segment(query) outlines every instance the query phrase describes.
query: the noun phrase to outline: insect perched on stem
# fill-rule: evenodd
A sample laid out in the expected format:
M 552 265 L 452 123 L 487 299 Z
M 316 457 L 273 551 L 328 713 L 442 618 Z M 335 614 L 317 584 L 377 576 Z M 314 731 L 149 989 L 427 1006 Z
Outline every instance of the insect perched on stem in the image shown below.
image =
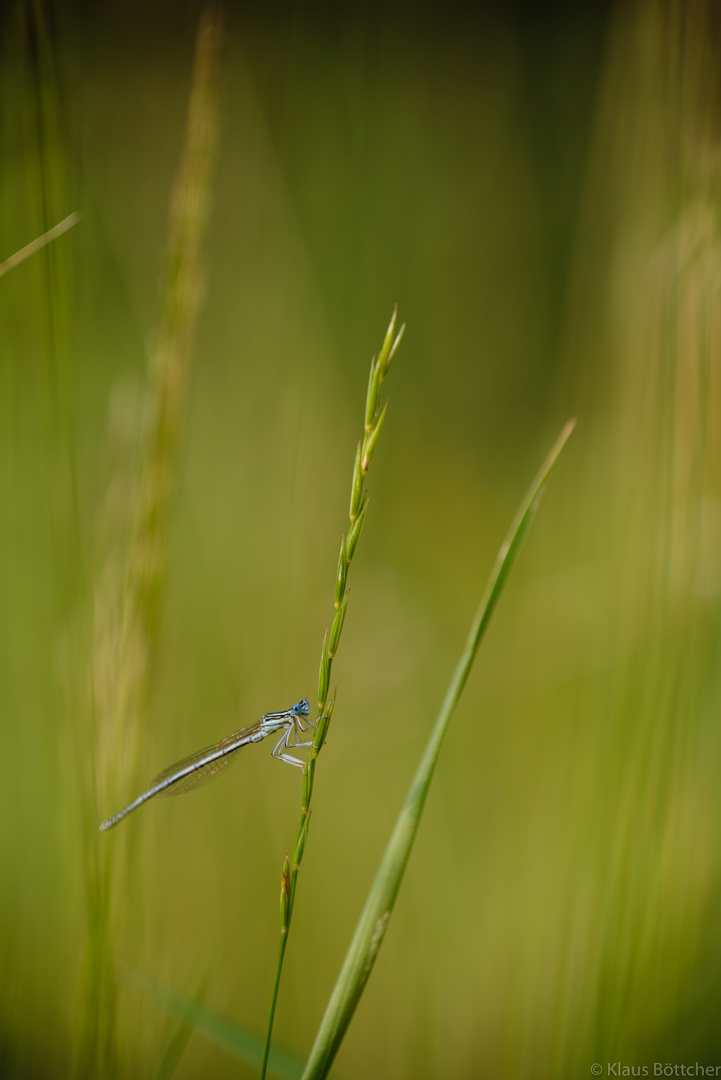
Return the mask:
M 313 729 L 316 724 L 308 719 L 309 701 L 302 699 L 287 710 L 265 714 L 257 722 L 231 734 L 219 742 L 195 753 L 164 770 L 155 778 L 151 787 L 127 806 L 103 822 L 99 827 L 101 832 L 107 831 L 144 803 L 155 796 L 164 797 L 185 793 L 201 786 L 214 778 L 236 759 L 236 751 L 248 744 L 263 741 L 268 735 L 283 732 L 270 754 L 278 760 L 306 769 L 304 761 L 293 756 L 287 751 L 311 747 L 312 741 L 299 741 L 299 737 Z M 289 742 L 292 734 L 294 741 Z

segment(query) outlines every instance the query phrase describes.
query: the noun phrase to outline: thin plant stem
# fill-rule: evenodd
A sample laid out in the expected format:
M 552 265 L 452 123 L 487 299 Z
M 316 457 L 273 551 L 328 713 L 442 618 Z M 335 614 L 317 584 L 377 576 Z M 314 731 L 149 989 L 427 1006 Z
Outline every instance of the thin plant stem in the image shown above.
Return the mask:
M 80 220 L 78 212 L 73 212 L 67 217 L 0 263 L 0 278 L 8 272 L 72 228 Z
M 386 415 L 387 405 L 381 405 L 381 388 L 406 327 L 402 325 L 396 333 L 397 306 L 393 312 L 380 352 L 371 361 L 365 409 L 363 435 L 357 446 L 352 475 L 348 531 L 342 536 L 336 574 L 333 621 L 322 642 L 318 692 L 318 711 L 312 748 L 304 772 L 301 812 L 292 864 L 286 854 L 281 885 L 281 931 L 259 1080 L 265 1078 L 283 962 L 295 899 L 297 880 L 309 827 L 316 762 L 325 741 L 335 702 L 335 695 L 328 701 L 332 665 L 340 641 L 350 594 L 347 584 L 348 572 L 363 528 L 369 500 L 364 484 Z
M 287 941 L 287 932 L 281 932 L 277 956 L 266 1031 L 263 1047 L 260 1076 L 265 1077 L 267 1069 L 275 1013 L 284 957 Z

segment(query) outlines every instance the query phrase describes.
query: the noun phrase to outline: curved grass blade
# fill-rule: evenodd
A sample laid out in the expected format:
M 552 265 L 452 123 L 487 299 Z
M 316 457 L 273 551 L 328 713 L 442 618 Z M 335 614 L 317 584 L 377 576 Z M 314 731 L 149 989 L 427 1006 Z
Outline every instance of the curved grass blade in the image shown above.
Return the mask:
M 327 1075 L 359 1001 L 383 940 L 413 844 L 443 738 L 468 677 L 481 639 L 534 518 L 550 473 L 576 423 L 570 420 L 565 426 L 523 500 L 498 556 L 469 634 L 465 648 L 452 678 L 411 787 L 382 860 L 318 1032 L 302 1080 L 320 1080 Z
M 126 981 L 155 1001 L 160 1006 L 187 1026 L 254 1068 L 260 1067 L 263 1051 L 263 1039 L 249 1032 L 234 1021 L 193 999 L 156 978 L 140 971 L 127 972 Z M 303 1062 L 286 1052 L 278 1049 L 271 1051 L 268 1063 L 268 1071 L 280 1080 L 300 1080 L 303 1069 Z
M 153 1080 L 170 1080 L 177 1068 L 194 1031 L 197 1009 L 203 1006 L 211 979 L 211 969 L 208 968 L 193 996 L 187 998 L 186 1006 L 182 1014 L 177 1016 L 177 1027 L 161 1059 Z

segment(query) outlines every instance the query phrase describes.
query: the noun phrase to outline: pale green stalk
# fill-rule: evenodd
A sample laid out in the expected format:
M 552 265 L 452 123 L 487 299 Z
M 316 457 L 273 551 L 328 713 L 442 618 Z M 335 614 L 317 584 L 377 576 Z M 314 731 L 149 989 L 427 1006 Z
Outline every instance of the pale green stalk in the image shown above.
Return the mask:
M 444 735 L 466 682 L 483 635 L 505 583 L 533 520 L 550 473 L 574 426 L 571 420 L 564 428 L 523 501 L 499 554 L 469 634 L 465 649 L 459 661 L 429 739 L 422 759 L 378 871 L 312 1049 L 302 1080 L 320 1080 L 327 1075 L 361 996 L 384 937 L 410 854 Z
M 138 743 L 158 637 L 171 501 L 182 421 L 187 374 L 202 289 L 200 246 L 206 226 L 217 139 L 217 73 L 222 30 L 218 10 L 209 5 L 200 22 L 183 155 L 172 192 L 162 309 L 149 366 L 145 424 L 139 458 L 139 476 L 131 478 L 127 453 L 119 464 L 133 518 L 127 554 L 118 541 L 126 531 L 114 505 L 112 484 L 108 494 L 111 546 L 95 588 L 91 670 L 95 793 L 87 793 L 86 818 L 89 932 L 84 999 L 81 1004 L 82 1031 L 77 1069 L 79 1077 L 112 1076 L 117 1072 L 115 961 L 117 926 L 127 905 L 117 898 L 123 891 L 117 840 L 98 839 L 99 802 L 104 809 L 116 802 L 117 792 L 126 793 L 135 771 Z M 116 913 L 111 920 L 111 901 Z
M 0 263 L 0 278 L 8 272 L 72 228 L 79 220 L 78 212 L 73 212 L 55 226 L 48 230 Z
M 405 329 L 404 325 L 396 332 L 397 307 L 394 309 L 380 353 L 371 362 L 365 410 L 363 439 L 357 445 L 351 485 L 348 533 L 342 537 L 336 576 L 333 621 L 323 640 L 319 674 L 318 709 L 313 746 L 304 774 L 301 815 L 292 864 L 286 854 L 281 885 L 281 930 L 260 1074 L 261 1080 L 265 1078 L 280 980 L 295 896 L 296 885 L 309 825 L 316 761 L 324 743 L 333 710 L 335 695 L 328 701 L 332 663 L 338 649 L 349 598 L 347 576 L 365 519 L 369 499 L 364 484 L 386 415 L 387 405 L 381 406 L 381 388 Z

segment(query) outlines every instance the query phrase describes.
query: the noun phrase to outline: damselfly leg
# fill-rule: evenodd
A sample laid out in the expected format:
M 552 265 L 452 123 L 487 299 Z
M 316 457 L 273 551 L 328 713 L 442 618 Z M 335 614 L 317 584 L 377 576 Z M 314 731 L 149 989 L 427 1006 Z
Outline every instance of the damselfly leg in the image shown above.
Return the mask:
M 293 720 L 285 730 L 271 752 L 271 756 L 280 761 L 301 767 L 305 772 L 306 762 L 293 756 L 285 751 L 292 749 L 310 748 L 313 744 L 313 740 L 305 741 L 298 741 L 298 731 L 304 734 L 315 728 L 315 722 L 305 718 L 305 727 L 300 715 L 296 714 Z M 294 737 L 294 743 L 289 742 L 292 733 Z

